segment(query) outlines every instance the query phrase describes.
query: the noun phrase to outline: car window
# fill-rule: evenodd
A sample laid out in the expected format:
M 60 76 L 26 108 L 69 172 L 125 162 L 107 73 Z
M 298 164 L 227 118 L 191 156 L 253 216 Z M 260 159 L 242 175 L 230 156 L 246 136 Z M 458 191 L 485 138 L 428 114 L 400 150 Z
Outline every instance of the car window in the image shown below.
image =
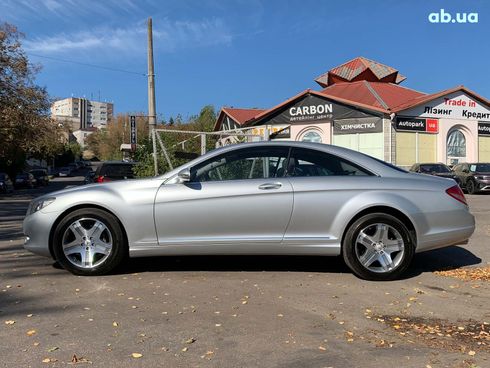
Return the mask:
M 285 165 L 289 150 L 287 147 L 254 147 L 252 148 L 234 150 L 212 158 L 192 168 L 192 181 L 204 182 L 211 181 L 239 180 L 250 179 L 264 178 L 283 177 L 285 170 Z
M 111 177 L 119 177 L 132 178 L 134 177 L 133 170 L 133 165 L 117 164 L 113 165 L 109 164 L 110 165 L 103 165 L 102 169 L 101 170 L 100 175 Z
M 482 163 L 484 164 L 477 164 L 475 168 L 476 169 L 471 171 L 484 172 L 490 172 L 490 164 L 486 163 Z
M 448 173 L 450 172 L 449 168 L 445 165 L 441 164 L 423 164 L 425 165 L 420 165 L 420 172 L 425 173 Z
M 291 153 L 290 162 L 288 165 L 288 176 L 295 177 L 328 176 L 369 176 L 374 174 L 341 157 L 320 151 L 302 148 L 293 148 Z

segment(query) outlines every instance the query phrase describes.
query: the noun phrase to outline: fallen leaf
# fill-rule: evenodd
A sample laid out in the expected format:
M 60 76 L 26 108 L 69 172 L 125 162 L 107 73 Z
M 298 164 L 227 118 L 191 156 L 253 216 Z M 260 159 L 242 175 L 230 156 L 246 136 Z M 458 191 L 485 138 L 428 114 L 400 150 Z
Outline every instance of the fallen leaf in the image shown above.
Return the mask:
M 11 325 L 15 324 L 15 321 L 13 320 L 9 320 L 5 321 L 6 326 L 7 325 Z
M 189 348 L 185 347 L 180 351 L 185 352 L 189 350 L 187 349 Z
M 468 352 L 468 355 L 473 356 L 477 353 L 476 352 L 471 350 L 471 351 Z
M 186 340 L 185 343 L 187 344 L 191 344 L 195 342 L 197 340 L 194 338 L 190 338 Z
M 50 352 L 53 352 L 59 349 L 59 347 L 52 347 L 46 351 Z
M 323 346 L 319 346 L 318 349 L 324 351 L 328 350 Z
M 132 353 L 132 357 L 137 359 L 142 357 L 143 355 L 140 353 Z
M 27 333 L 28 336 L 32 336 L 36 334 L 36 330 L 29 330 Z
M 118 324 L 115 320 L 112 324 L 112 326 L 117 327 L 118 327 Z

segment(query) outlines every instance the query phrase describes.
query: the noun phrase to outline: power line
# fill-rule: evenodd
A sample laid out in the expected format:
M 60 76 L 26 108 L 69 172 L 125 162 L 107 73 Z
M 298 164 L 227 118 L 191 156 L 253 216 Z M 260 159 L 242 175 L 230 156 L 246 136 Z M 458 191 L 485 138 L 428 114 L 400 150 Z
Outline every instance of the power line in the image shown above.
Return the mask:
M 53 57 L 36 54 L 32 53 L 27 53 L 32 56 L 33 56 L 52 60 L 62 62 L 76 64 L 95 68 L 107 70 L 116 72 L 120 72 L 124 73 L 133 74 L 146 77 L 147 75 L 143 73 L 114 68 L 98 65 L 86 63 L 70 60 Z

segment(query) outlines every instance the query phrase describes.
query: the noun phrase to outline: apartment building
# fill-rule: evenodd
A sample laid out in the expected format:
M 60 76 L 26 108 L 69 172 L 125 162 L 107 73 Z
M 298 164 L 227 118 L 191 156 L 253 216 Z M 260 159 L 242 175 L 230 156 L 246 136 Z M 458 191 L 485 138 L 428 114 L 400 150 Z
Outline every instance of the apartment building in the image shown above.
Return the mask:
M 73 131 L 90 128 L 102 128 L 106 127 L 108 122 L 113 116 L 113 104 L 105 102 L 93 101 L 83 98 L 76 98 L 72 97 L 56 101 L 51 105 L 51 114 L 54 119 L 61 122 L 70 124 Z

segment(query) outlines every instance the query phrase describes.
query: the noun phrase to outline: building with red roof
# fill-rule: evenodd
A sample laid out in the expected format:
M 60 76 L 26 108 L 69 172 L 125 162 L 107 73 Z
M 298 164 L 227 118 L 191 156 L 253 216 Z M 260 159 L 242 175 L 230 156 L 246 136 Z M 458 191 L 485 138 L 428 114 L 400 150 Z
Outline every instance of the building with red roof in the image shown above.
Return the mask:
M 359 57 L 326 71 L 314 80 L 322 87 L 319 91 L 308 89 L 268 109 L 222 108 L 215 126 L 215 131 L 246 129 L 253 134 L 278 139 L 301 140 L 333 144 L 357 150 L 394 164 L 407 167 L 417 162 L 442 162 L 450 164 L 469 161 L 477 162 L 490 161 L 490 101 L 465 87 L 461 86 L 429 94 L 400 85 L 406 79 L 397 69 L 363 57 Z

